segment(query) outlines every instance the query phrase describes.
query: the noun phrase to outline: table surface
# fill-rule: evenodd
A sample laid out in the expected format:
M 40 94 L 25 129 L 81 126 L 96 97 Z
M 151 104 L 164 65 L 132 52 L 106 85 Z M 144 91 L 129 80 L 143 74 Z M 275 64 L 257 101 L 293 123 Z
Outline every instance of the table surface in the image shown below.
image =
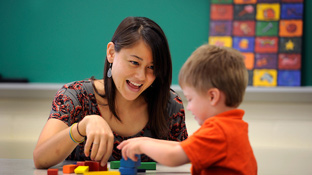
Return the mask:
M 0 159 L 0 174 L 7 175 L 47 175 L 47 169 L 37 169 L 34 167 L 33 160 L 31 159 Z M 148 170 L 144 173 L 137 173 L 140 174 L 155 174 L 168 175 L 173 174 L 177 175 L 181 174 L 191 174 L 190 172 L 191 164 L 186 164 L 181 166 L 175 167 L 169 167 L 159 164 L 156 165 L 156 170 Z M 72 161 L 65 161 L 51 168 L 55 168 L 59 169 L 59 175 L 63 175 L 62 168 L 64 165 L 74 163 L 76 163 Z M 109 171 L 118 171 L 118 169 L 113 169 Z M 74 174 L 69 174 L 72 175 L 76 175 Z M 110 167 L 109 164 L 108 167 Z

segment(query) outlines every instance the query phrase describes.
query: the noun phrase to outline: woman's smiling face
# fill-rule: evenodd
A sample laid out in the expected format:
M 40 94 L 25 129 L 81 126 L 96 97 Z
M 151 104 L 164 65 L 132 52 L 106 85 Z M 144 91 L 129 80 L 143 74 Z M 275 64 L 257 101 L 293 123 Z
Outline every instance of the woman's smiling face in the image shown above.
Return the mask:
M 152 84 L 156 78 L 154 74 L 153 59 L 151 48 L 142 40 L 139 40 L 135 45 L 129 48 L 124 48 L 117 52 L 115 51 L 113 55 L 108 57 L 109 62 L 112 63 L 112 77 L 118 91 L 126 100 L 134 100 Z

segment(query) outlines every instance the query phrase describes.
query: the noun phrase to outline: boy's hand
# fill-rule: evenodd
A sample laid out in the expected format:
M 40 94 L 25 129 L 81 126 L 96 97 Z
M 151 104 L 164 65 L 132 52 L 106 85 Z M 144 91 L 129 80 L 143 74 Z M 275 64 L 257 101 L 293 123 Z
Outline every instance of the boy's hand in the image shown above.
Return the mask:
M 151 138 L 143 137 L 137 137 L 139 138 L 134 138 L 126 140 L 120 143 L 117 147 L 118 149 L 122 150 L 122 155 L 125 160 L 127 160 L 129 158 L 134 161 L 136 161 L 139 159 L 135 156 L 138 154 L 142 154 L 141 146 L 149 140 Z

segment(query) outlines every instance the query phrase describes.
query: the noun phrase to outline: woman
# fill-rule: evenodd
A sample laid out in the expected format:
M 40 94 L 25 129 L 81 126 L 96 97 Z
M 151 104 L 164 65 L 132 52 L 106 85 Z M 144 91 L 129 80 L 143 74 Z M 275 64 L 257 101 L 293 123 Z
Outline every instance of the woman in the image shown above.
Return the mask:
M 116 146 L 125 139 L 141 136 L 180 141 L 185 140 L 188 136 L 185 124 L 185 116 L 182 102 L 179 96 L 170 89 L 172 74 L 172 65 L 168 42 L 162 29 L 153 21 L 144 17 L 127 17 L 120 23 L 107 47 L 104 75 L 103 79 L 97 80 L 93 78 L 83 81 L 72 82 L 63 86 L 57 93 L 53 101 L 52 108 L 49 118 L 41 133 L 33 154 L 34 163 L 36 168 L 48 168 L 61 162 L 65 159 L 70 160 L 89 160 L 100 161 L 102 166 L 109 160 L 119 160 L 122 156 Z M 143 155 L 141 161 L 151 161 L 151 159 Z

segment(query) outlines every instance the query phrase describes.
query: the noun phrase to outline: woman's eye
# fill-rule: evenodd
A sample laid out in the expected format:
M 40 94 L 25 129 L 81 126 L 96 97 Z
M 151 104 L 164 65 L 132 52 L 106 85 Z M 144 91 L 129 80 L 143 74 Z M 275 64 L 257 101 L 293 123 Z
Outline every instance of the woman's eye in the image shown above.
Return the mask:
M 147 68 L 154 70 L 154 66 L 150 66 Z
M 129 61 L 134 65 L 139 65 L 139 63 L 135 61 Z

